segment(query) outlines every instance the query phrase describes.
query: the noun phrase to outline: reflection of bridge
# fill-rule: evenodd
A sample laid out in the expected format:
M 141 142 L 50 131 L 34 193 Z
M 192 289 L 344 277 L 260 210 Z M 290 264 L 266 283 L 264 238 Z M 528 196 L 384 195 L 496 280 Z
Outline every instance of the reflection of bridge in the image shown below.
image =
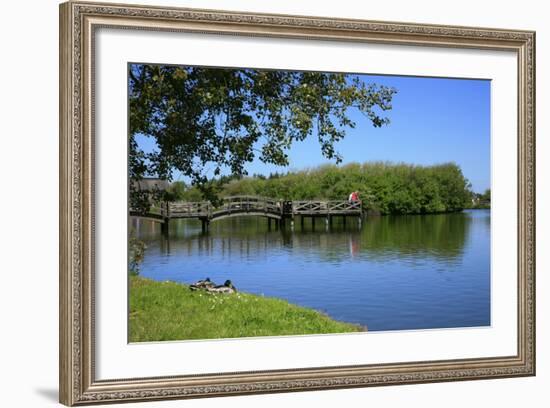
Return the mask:
M 203 230 L 207 229 L 210 222 L 229 217 L 244 216 L 258 216 L 267 218 L 269 227 L 273 219 L 276 226 L 284 226 L 287 219 L 293 227 L 295 216 L 299 216 L 303 227 L 304 217 L 310 217 L 314 227 L 316 218 L 325 218 L 326 225 L 331 225 L 334 216 L 342 216 L 344 225 L 348 216 L 357 217 L 360 224 L 362 215 L 362 207 L 361 202 L 350 202 L 346 200 L 334 201 L 285 201 L 253 196 L 235 196 L 225 198 L 221 207 L 214 207 L 209 201 L 197 202 L 182 202 L 164 203 L 160 208 L 154 209 L 145 214 L 130 210 L 130 215 L 162 223 L 163 231 L 167 232 L 169 221 L 175 219 L 199 219 L 202 223 Z

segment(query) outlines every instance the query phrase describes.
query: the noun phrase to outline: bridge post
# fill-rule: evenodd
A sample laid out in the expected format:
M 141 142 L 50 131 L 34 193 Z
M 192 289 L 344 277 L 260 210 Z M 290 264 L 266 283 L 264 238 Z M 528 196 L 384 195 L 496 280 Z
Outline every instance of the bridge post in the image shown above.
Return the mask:
M 169 232 L 169 218 L 167 217 L 165 217 L 163 222 L 161 224 L 161 234 L 165 236 L 168 236 Z
M 300 219 L 301 227 L 302 231 L 304 228 L 304 216 L 302 215 L 300 215 Z
M 171 248 L 170 247 L 170 240 L 168 236 L 166 235 L 162 236 L 161 237 L 161 242 L 160 242 L 162 250 L 166 252 L 166 253 L 170 253 Z
M 312 230 L 315 230 L 315 216 L 313 216 L 311 217 L 312 225 Z
M 271 218 L 268 217 L 268 230 L 271 230 L 272 225 L 272 221 Z
M 202 218 L 201 221 L 201 228 L 203 233 L 206 233 L 208 230 L 209 224 L 209 220 L 205 218 Z

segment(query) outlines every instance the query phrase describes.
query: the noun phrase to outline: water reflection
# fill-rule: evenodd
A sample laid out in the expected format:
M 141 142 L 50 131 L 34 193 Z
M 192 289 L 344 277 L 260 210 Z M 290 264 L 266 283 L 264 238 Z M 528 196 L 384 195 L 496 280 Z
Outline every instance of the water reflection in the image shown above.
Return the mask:
M 404 256 L 427 257 L 450 261 L 462 255 L 472 218 L 469 213 L 431 215 L 372 217 L 361 227 L 355 224 L 345 226 L 336 222 L 330 229 L 320 228 L 312 230 L 310 226 L 270 230 L 258 219 L 244 217 L 228 219 L 213 223 L 208 233 L 203 233 L 199 222 L 191 220 L 182 220 L 172 223 L 168 237 L 162 235 L 158 224 L 132 219 L 133 231 L 142 239 L 150 244 L 159 243 L 161 252 L 170 253 L 173 249 L 177 253 L 182 252 L 189 256 L 202 255 L 218 255 L 228 256 L 233 252 L 248 256 L 251 252 L 266 251 L 270 248 L 281 247 L 300 251 L 314 248 L 321 258 L 330 260 L 366 256 L 371 259 L 382 258 L 398 254 Z M 484 222 L 489 223 L 489 217 L 483 217 Z
M 298 304 L 321 310 L 338 319 L 366 325 L 373 330 L 475 326 L 490 324 L 490 211 L 470 211 L 465 213 L 416 216 L 394 216 L 370 218 L 360 227 L 355 221 L 348 220 L 346 225 L 336 219 L 329 230 L 319 220 L 314 230 L 309 221 L 302 227 L 298 221 L 293 229 L 269 229 L 264 218 L 231 218 L 212 223 L 209 233 L 202 233 L 200 222 L 191 220 L 172 223 L 168 237 L 163 236 L 158 225 L 133 219 L 131 225 L 133 232 L 146 242 L 148 246 L 141 274 L 159 280 L 167 279 L 189 283 L 207 276 L 216 281 L 233 280 L 239 289 L 258 294 L 281 297 Z

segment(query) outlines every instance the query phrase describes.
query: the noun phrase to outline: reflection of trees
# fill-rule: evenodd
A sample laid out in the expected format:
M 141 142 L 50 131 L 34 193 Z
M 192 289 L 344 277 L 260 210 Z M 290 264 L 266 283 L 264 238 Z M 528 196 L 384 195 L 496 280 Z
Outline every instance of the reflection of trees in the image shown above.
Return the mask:
M 472 219 L 466 214 L 462 213 L 454 213 L 450 214 L 422 215 L 373 217 L 365 223 L 361 236 L 361 247 L 374 255 L 397 251 L 402 254 L 413 254 L 446 258 L 453 258 L 462 254 Z
M 442 260 L 450 260 L 461 255 L 468 235 L 471 219 L 466 213 L 454 214 L 397 216 L 372 217 L 368 219 L 360 230 L 355 223 L 348 223 L 346 228 L 336 222 L 329 232 L 322 226 L 313 231 L 306 225 L 303 231 L 298 225 L 292 232 L 288 226 L 285 230 L 268 229 L 266 220 L 262 218 L 234 218 L 212 223 L 208 234 L 202 234 L 199 221 L 181 221 L 171 224 L 169 241 L 163 238 L 159 231 L 150 225 L 141 225 L 140 232 L 142 239 L 151 243 L 158 243 L 161 251 L 172 255 L 180 253 L 190 256 L 215 253 L 222 256 L 247 256 L 260 253 L 267 253 L 271 250 L 291 250 L 299 252 L 314 252 L 324 260 L 333 262 L 352 257 L 366 256 L 370 259 L 387 258 L 391 255 L 397 255 L 434 258 Z

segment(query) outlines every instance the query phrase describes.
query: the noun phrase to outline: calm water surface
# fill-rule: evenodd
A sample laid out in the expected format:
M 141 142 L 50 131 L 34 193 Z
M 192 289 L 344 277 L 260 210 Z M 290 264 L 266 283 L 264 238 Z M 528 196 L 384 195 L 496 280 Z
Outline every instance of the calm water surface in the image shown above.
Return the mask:
M 200 221 L 188 220 L 171 223 L 169 239 L 161 235 L 159 226 L 146 221 L 132 220 L 131 228 L 148 245 L 140 272 L 142 276 L 160 281 L 170 280 L 189 284 L 206 277 L 220 284 L 230 278 L 239 290 L 256 294 L 284 298 L 290 302 L 322 311 L 335 319 L 367 326 L 370 331 L 483 326 L 490 325 L 490 210 L 474 210 L 456 214 L 370 217 L 360 227 L 350 218 L 345 227 L 336 221 L 329 233 L 320 219 L 313 230 L 307 219 L 303 229 L 297 221 L 294 230 L 267 230 L 267 219 L 241 217 L 212 222 L 208 234 L 202 234 Z

